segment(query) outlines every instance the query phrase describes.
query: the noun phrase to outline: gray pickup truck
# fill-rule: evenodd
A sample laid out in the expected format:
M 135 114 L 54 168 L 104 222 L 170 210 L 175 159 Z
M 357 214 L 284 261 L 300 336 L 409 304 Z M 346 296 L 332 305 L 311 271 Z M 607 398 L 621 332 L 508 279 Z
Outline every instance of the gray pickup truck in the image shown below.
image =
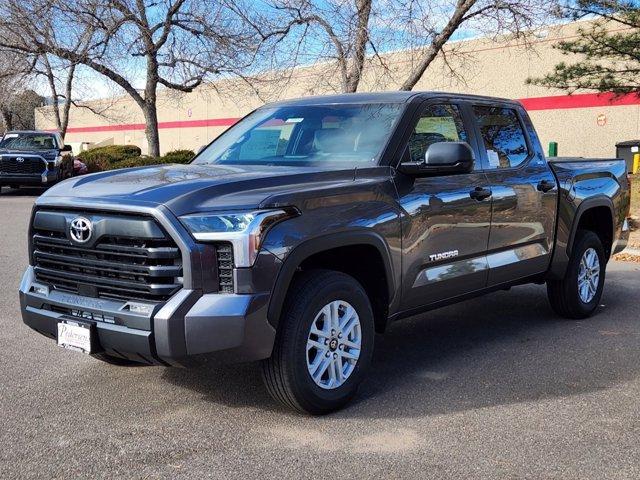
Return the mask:
M 551 305 L 561 317 L 586 318 L 597 309 L 603 290 L 607 263 L 612 254 L 625 248 L 628 236 L 629 182 L 623 160 L 547 159 L 524 107 L 512 100 L 439 93 L 392 92 L 307 98 L 271 104 L 252 112 L 206 147 L 190 164 L 127 169 L 73 178 L 51 188 L 34 206 L 29 236 L 30 264 L 19 288 L 24 323 L 65 347 L 86 353 L 108 362 L 187 366 L 205 357 L 227 362 L 261 360 L 264 382 L 274 398 L 299 411 L 319 415 L 339 408 L 351 400 L 370 367 L 376 333 L 383 333 L 390 322 L 464 299 L 524 283 L 546 284 Z

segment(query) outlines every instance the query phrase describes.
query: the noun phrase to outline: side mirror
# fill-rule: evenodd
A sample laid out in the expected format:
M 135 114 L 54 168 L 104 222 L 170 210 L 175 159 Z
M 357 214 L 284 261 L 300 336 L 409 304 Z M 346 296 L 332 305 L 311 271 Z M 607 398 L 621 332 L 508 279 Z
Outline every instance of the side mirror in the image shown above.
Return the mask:
M 472 171 L 474 163 L 474 154 L 472 149 L 468 143 L 464 142 L 438 142 L 430 145 L 426 150 L 424 160 L 419 162 L 405 162 L 400 164 L 399 171 L 411 176 L 444 175 L 462 173 L 468 173 Z
M 64 145 L 61 149 L 60 151 L 63 152 L 72 152 L 72 148 L 71 145 Z

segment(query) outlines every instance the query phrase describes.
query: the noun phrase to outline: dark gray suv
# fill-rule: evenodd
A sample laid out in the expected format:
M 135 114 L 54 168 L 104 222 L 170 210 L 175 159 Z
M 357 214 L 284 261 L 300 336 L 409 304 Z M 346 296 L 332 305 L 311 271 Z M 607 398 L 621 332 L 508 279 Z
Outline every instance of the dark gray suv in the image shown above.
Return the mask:
M 261 361 L 264 380 L 273 397 L 295 409 L 319 415 L 339 408 L 352 398 L 370 366 L 376 333 L 382 333 L 395 320 L 491 291 L 529 282 L 546 283 L 552 307 L 565 318 L 584 318 L 594 313 L 602 294 L 608 258 L 625 247 L 628 236 L 629 185 L 624 161 L 613 159 L 589 160 L 572 158 L 547 160 L 524 107 L 511 100 L 438 93 L 395 92 L 306 98 L 267 105 L 248 115 L 205 148 L 190 165 L 166 165 L 99 173 L 63 182 L 36 200 L 29 233 L 30 262 L 19 289 L 25 324 L 65 346 L 109 362 L 186 366 L 206 356 L 221 361 Z

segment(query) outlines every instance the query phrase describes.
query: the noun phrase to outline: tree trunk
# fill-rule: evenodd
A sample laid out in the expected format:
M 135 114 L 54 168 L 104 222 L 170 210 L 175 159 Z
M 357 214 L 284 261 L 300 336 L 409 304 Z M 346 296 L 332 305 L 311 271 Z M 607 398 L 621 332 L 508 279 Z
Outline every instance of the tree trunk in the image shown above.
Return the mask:
M 155 54 L 149 53 L 147 56 L 147 73 L 143 111 L 145 117 L 146 123 L 145 131 L 148 144 L 148 155 L 152 157 L 160 157 L 160 147 L 159 132 L 157 110 L 157 90 L 159 79 L 158 62 Z M 148 45 L 148 49 L 152 50 L 152 45 Z
M 65 138 L 69 123 L 70 109 L 72 102 L 73 86 L 73 82 L 75 73 L 76 65 L 72 64 L 69 69 L 65 87 L 65 102 L 63 108 L 59 130 L 61 135 L 63 139 Z
M 158 122 L 156 103 L 147 101 L 145 106 L 144 113 L 146 124 L 145 130 L 148 146 L 148 155 L 152 157 L 160 157 L 160 146 Z
M 54 117 L 56 125 L 57 130 L 62 134 L 64 140 L 64 135 L 61 130 L 62 130 L 62 124 L 59 105 L 59 97 L 55 80 L 55 76 L 47 55 L 46 54 L 42 56 L 42 60 L 45 68 L 45 74 L 48 81 L 52 99 L 52 109 L 54 113 Z
M 431 46 L 428 51 L 421 60 L 416 68 L 411 71 L 408 77 L 399 89 L 403 91 L 411 91 L 422 77 L 427 69 L 436 58 L 443 44 L 442 43 L 438 46 Z
M 354 41 L 354 50 L 352 56 L 350 70 L 344 82 L 344 86 L 345 93 L 354 93 L 357 91 L 362 75 L 366 58 L 366 49 L 369 38 L 369 21 L 372 5 L 372 0 L 357 0 L 356 4 L 357 10 L 357 29 Z
M 400 88 L 400 90 L 407 91 L 411 91 L 422 77 L 427 69 L 437 57 L 451 37 L 465 20 L 465 16 L 469 11 L 477 2 L 477 0 L 459 0 L 455 10 L 445 26 L 440 33 L 435 36 L 430 46 L 423 55 L 423 57 L 412 70 L 407 78 Z
M 9 109 L 4 106 L 0 108 L 2 117 L 2 119 L 5 131 L 6 132 L 13 130 L 12 113 Z

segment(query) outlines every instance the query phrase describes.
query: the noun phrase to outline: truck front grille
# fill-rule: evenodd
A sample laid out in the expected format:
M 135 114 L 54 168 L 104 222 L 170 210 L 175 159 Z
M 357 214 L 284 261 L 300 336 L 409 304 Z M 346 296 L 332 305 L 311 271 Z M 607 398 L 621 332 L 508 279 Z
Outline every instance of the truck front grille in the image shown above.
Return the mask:
M 85 296 L 126 300 L 165 301 L 182 287 L 182 267 L 181 252 L 173 240 L 152 220 L 146 217 L 127 219 L 151 223 L 149 238 L 135 238 L 124 235 L 126 229 L 130 227 L 121 223 L 122 217 L 103 215 L 93 219 L 95 224 L 102 221 L 103 234 L 87 247 L 70 241 L 66 226 L 79 214 L 38 211 L 35 217 L 32 242 L 32 257 L 36 279 L 57 289 Z M 83 217 L 92 217 L 83 213 Z M 60 215 L 65 219 L 60 222 Z
M 10 175 L 40 175 L 45 171 L 46 165 L 44 161 L 41 157 L 2 156 L 0 159 L 0 173 Z
M 234 289 L 233 270 L 234 266 L 233 249 L 231 243 L 216 243 L 216 249 L 218 273 L 219 291 L 221 293 L 234 293 Z

